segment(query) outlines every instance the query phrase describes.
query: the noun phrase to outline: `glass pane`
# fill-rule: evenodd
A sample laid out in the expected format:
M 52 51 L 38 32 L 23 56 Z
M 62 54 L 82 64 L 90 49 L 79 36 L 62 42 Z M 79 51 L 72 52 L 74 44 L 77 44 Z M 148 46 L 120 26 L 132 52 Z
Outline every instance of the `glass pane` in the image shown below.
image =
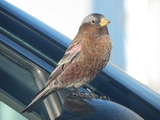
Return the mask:
M 23 116 L 13 109 L 1 101 L 0 102 L 0 120 L 29 120 Z

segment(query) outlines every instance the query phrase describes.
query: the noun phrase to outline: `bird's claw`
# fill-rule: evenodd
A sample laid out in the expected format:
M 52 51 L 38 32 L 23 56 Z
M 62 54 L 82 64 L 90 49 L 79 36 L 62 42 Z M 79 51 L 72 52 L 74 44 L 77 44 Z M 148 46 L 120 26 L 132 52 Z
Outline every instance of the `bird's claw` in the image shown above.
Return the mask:
M 111 99 L 107 96 L 100 96 L 96 94 L 93 92 L 91 92 L 91 94 L 93 97 L 93 98 L 105 100 L 109 100 Z
M 95 98 L 96 99 L 109 100 L 110 100 L 110 98 L 106 96 L 100 96 L 94 93 L 95 92 L 91 92 L 91 94 L 90 94 L 83 92 L 78 92 L 80 91 L 76 92 L 72 92 L 72 95 L 76 97 L 81 97 L 81 98 L 90 100 Z
M 93 99 L 93 98 L 90 94 L 83 92 L 78 92 L 80 91 L 76 92 L 72 92 L 72 95 L 76 97 L 80 97 L 86 99 Z

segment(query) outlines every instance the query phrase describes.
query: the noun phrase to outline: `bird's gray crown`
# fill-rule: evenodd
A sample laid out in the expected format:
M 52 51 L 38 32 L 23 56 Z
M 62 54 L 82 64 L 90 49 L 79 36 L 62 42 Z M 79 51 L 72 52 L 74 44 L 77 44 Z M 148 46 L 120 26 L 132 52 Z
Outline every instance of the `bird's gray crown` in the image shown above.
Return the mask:
M 84 18 L 83 22 L 82 22 L 82 25 L 83 23 L 88 23 L 93 21 L 93 22 L 96 22 L 98 25 L 102 17 L 103 18 L 105 16 L 101 15 L 102 14 L 94 13 L 87 16 L 87 17 Z M 93 21 L 94 20 L 94 21 Z

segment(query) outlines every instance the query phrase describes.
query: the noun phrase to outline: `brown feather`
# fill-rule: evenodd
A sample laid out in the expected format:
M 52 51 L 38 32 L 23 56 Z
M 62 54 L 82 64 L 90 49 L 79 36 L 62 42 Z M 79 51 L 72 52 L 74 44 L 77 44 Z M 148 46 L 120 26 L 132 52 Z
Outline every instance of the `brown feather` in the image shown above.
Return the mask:
M 23 112 L 29 112 L 31 111 L 50 94 L 64 87 L 66 88 L 75 86 L 74 87 L 78 88 L 90 81 L 105 67 L 109 60 L 112 47 L 107 27 L 104 26 L 110 22 L 105 19 L 103 15 L 99 14 L 91 14 L 84 19 L 78 33 L 75 38 L 71 43 L 67 50 L 55 69 L 51 74 L 49 77 L 49 79 L 44 87 L 36 96 L 28 106 Z M 94 19 L 94 23 L 92 23 L 93 18 Z

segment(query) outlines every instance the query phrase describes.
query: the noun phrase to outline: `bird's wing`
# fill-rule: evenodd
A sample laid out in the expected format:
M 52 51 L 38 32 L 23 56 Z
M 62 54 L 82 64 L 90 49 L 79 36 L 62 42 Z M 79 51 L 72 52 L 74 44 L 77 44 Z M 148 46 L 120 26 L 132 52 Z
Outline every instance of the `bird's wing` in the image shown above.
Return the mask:
M 25 112 L 30 112 L 34 110 L 36 106 L 44 100 L 51 92 L 49 92 L 50 90 L 51 89 L 47 86 L 51 84 L 49 83 L 53 83 L 56 81 L 54 81 L 64 70 L 66 68 L 71 64 L 72 64 L 72 62 L 76 60 L 76 57 L 77 59 L 81 50 L 81 42 L 74 39 L 74 42 L 73 40 L 70 46 L 69 46 L 64 55 L 53 72 L 51 74 L 49 77 L 49 78 L 43 89 L 36 95 L 32 101 L 26 108 L 26 109 L 23 110 L 22 113 Z M 55 90 L 56 92 L 56 89 Z
M 44 85 L 46 86 L 52 81 L 56 79 L 64 70 L 67 66 L 71 64 L 73 61 L 74 60 L 77 58 L 78 58 L 79 54 L 81 50 L 81 41 L 79 41 L 75 39 L 74 39 L 66 51 L 64 55 L 58 63 L 56 68 L 55 69 L 51 74 L 49 77 L 49 78 L 46 84 Z
M 58 65 L 62 65 L 66 63 L 70 62 L 80 53 L 81 49 L 82 41 L 78 40 L 79 39 L 74 39 L 66 51 L 64 55 L 60 61 L 59 60 Z

